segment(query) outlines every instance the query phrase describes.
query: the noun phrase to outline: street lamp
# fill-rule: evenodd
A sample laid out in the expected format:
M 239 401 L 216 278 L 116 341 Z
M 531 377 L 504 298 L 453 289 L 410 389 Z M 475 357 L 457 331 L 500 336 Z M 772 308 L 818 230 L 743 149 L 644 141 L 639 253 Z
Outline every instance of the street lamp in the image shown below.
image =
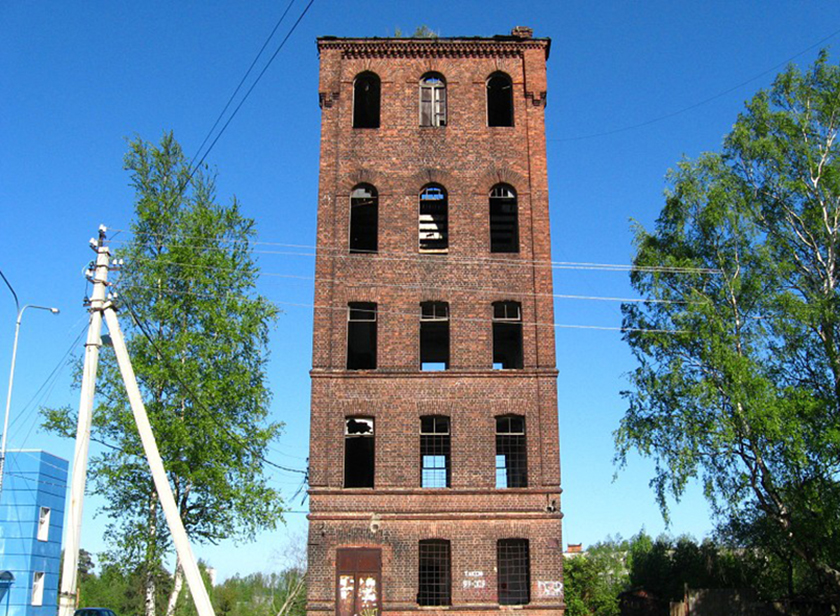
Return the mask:
M 58 308 L 27 304 L 21 308 L 19 304 L 17 296 L 12 287 L 1 271 L 0 274 L 12 293 L 17 307 L 17 314 L 10 372 L 2 438 L 2 442 L 0 445 L 0 496 L 1 498 L 3 484 L 6 453 L 7 439 L 11 400 L 18 342 L 20 326 L 23 315 L 27 308 L 46 310 L 54 314 L 60 314 Z

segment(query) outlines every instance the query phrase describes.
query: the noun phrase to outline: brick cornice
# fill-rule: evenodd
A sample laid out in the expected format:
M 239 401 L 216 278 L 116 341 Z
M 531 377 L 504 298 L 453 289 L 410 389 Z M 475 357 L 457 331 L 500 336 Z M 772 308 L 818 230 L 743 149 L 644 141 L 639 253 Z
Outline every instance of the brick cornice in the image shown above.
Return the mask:
M 319 52 L 326 50 L 340 50 L 344 59 L 387 58 L 425 58 L 430 57 L 453 58 L 502 57 L 519 57 L 526 49 L 543 49 L 547 59 L 551 42 L 549 38 L 530 39 L 522 39 L 510 36 L 499 36 L 491 38 L 437 38 L 427 39 L 405 38 L 342 38 L 322 37 L 317 40 Z

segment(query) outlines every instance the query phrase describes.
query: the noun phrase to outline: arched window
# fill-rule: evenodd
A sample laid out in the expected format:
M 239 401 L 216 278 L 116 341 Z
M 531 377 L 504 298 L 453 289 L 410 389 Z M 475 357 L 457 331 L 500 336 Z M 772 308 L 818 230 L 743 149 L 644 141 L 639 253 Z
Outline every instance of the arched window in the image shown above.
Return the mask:
M 504 126 L 506 127 L 513 126 L 513 109 L 512 82 L 510 77 L 504 73 L 498 72 L 491 75 L 487 81 L 487 118 L 488 126 L 495 127 Z
M 420 85 L 420 126 L 435 127 L 446 126 L 446 83 L 444 77 L 437 73 L 428 73 L 421 78 Z
M 353 115 L 353 128 L 378 128 L 380 124 L 380 78 L 373 72 L 363 72 L 358 75 L 354 82 Z
M 511 186 L 504 184 L 498 184 L 492 188 L 489 199 L 490 213 L 490 234 L 491 252 L 508 253 L 519 253 L 518 218 L 518 206 L 516 193 Z
M 375 253 L 378 249 L 378 194 L 375 187 L 365 184 L 360 184 L 351 192 L 350 203 L 349 249 L 351 253 Z
M 446 191 L 441 185 L 428 185 L 421 191 L 419 201 L 419 251 L 427 253 L 446 253 L 448 249 L 448 199 Z

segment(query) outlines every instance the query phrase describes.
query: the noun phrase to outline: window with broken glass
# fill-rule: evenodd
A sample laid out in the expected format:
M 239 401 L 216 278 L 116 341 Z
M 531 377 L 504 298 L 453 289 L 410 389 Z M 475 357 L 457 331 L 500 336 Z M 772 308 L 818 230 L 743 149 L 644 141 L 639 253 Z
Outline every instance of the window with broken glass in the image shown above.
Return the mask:
M 487 81 L 487 118 L 488 126 L 493 127 L 506 127 L 513 126 L 513 95 L 512 82 L 510 77 L 504 73 L 498 72 L 491 75 Z
M 353 111 L 353 128 L 378 128 L 380 124 L 380 78 L 374 73 L 367 71 L 358 75 L 354 82 Z
M 448 198 L 445 189 L 438 185 L 431 185 L 424 188 L 421 192 L 419 202 L 419 251 L 425 253 L 446 253 L 448 249 Z
M 450 488 L 450 421 L 448 417 L 442 416 L 427 416 L 421 418 L 420 438 L 421 460 L 421 487 L 426 488 Z
M 420 82 L 420 125 L 426 127 L 439 127 L 446 126 L 446 84 L 442 75 L 435 73 L 424 75 Z
M 497 369 L 523 369 L 522 319 L 521 312 L 521 306 L 518 302 L 508 301 L 493 302 L 493 367 Z
M 497 543 L 497 571 L 498 601 L 500 605 L 523 605 L 530 603 L 530 570 L 529 541 L 525 539 L 500 539 Z
M 370 185 L 363 184 L 354 188 L 351 194 L 350 203 L 349 248 L 351 253 L 376 253 L 378 248 L 378 194 L 376 188 Z
M 496 488 L 524 488 L 528 486 L 525 423 L 525 417 L 516 415 L 504 415 L 496 418 Z
M 375 369 L 377 364 L 377 304 L 368 302 L 353 302 L 348 304 L 347 368 L 350 370 Z
M 419 579 L 417 599 L 417 604 L 425 606 L 442 606 L 451 604 L 451 555 L 450 542 L 446 540 L 434 539 L 419 541 Z
M 450 331 L 449 320 L 449 305 L 445 302 L 430 302 L 421 302 L 420 331 L 420 356 L 421 370 L 427 371 L 444 370 L 449 368 Z
M 374 487 L 375 454 L 374 419 L 369 417 L 347 417 L 345 423 L 344 488 L 370 488 Z
M 489 203 L 490 209 L 490 230 L 491 252 L 498 253 L 519 253 L 518 216 L 518 206 L 516 193 L 510 185 L 500 184 L 493 187 L 490 193 Z

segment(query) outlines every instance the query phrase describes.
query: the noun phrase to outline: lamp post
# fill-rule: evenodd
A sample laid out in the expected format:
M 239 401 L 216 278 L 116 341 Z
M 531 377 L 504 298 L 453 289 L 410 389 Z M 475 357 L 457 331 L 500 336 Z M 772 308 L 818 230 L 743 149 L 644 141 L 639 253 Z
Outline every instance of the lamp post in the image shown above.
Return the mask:
M 1 271 L 0 274 L 14 296 L 17 310 L 17 315 L 8 388 L 4 420 L 2 439 L 2 443 L 0 443 L 0 498 L 2 498 L 2 490 L 3 484 L 9 419 L 17 349 L 20 327 L 23 315 L 27 308 L 46 310 L 54 314 L 60 314 L 58 308 L 27 304 L 20 308 L 17 296 L 12 287 Z

